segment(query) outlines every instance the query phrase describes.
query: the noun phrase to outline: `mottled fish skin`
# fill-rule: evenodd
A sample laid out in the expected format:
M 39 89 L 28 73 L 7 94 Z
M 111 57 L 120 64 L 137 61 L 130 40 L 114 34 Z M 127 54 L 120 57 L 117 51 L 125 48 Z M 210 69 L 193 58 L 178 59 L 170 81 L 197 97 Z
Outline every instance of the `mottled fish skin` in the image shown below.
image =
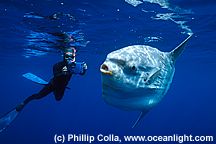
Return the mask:
M 157 49 L 150 46 L 144 45 L 135 45 L 126 47 L 112 52 L 107 55 L 105 62 L 101 65 L 102 79 L 102 95 L 105 102 L 110 105 L 126 110 L 136 110 L 144 112 L 149 111 L 153 107 L 158 104 L 167 92 L 169 88 L 172 81 L 174 75 L 175 69 L 174 65 L 177 58 L 182 52 L 186 43 L 192 35 L 191 35 L 171 52 L 162 52 Z
M 116 51 L 112 52 L 108 55 L 104 64 L 108 66 L 110 71 L 114 74 L 112 76 L 102 75 L 103 91 L 103 97 L 105 101 L 109 104 L 123 109 L 132 110 L 141 110 L 149 109 L 158 103 L 166 93 L 171 83 L 175 69 L 172 61 L 170 61 L 169 54 L 161 52 L 155 48 L 149 46 L 141 45 L 136 45 L 132 46 L 129 46 Z

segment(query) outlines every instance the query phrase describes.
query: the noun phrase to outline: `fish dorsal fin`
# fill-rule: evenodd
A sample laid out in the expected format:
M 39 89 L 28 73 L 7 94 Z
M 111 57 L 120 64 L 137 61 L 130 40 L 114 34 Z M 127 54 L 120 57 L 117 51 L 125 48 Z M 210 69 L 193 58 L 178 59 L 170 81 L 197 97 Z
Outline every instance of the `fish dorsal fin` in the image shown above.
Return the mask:
M 194 34 L 190 34 L 186 39 L 173 50 L 170 52 L 170 54 L 172 58 L 172 59 L 175 63 L 176 60 L 181 54 L 183 52 L 186 45 L 189 40 L 192 36 Z
M 135 128 L 137 125 L 141 120 L 147 113 L 149 111 L 142 111 L 133 125 L 132 128 Z

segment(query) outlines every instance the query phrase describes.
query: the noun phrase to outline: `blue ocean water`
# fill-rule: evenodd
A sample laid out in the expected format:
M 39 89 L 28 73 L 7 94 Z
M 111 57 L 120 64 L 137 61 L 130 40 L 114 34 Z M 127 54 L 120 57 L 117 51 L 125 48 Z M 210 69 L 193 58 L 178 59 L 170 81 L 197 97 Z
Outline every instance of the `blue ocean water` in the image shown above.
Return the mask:
M 215 95 L 216 51 L 214 45 L 216 42 L 215 38 L 216 14 L 216 2 L 212 0 L 177 0 L 173 1 L 165 0 L 110 0 L 104 1 L 94 0 L 39 0 L 35 1 L 29 0 L 0 0 L 0 42 L 1 46 L 0 59 L 0 77 L 1 81 L 0 86 L 0 116 L 15 106 L 27 97 L 39 91 L 42 87 L 23 78 L 22 73 L 31 72 L 47 80 L 52 77 L 52 65 L 62 60 L 62 55 L 61 50 L 66 47 L 62 33 L 69 33 L 78 39 L 78 43 L 74 43 L 78 48 L 77 61 L 86 61 L 88 65 L 88 70 L 86 76 L 73 76 L 68 86 L 72 88 L 66 92 L 62 101 L 56 102 L 52 94 L 41 100 L 32 102 L 24 109 L 18 117 L 10 126 L 7 130 L 0 134 L 0 144 L 39 144 L 54 143 L 53 138 L 55 134 L 70 133 L 95 135 L 99 134 L 134 135 L 171 135 L 175 134 L 212 135 L 216 136 L 216 115 Z M 137 128 L 131 130 L 131 126 L 138 116 L 138 112 L 120 110 L 105 104 L 101 96 L 101 77 L 99 68 L 109 52 L 129 45 L 142 44 L 153 46 L 163 51 L 170 51 L 186 38 L 190 32 L 194 34 L 185 51 L 176 64 L 176 70 L 172 84 L 169 91 L 160 104 L 151 110 L 145 117 Z

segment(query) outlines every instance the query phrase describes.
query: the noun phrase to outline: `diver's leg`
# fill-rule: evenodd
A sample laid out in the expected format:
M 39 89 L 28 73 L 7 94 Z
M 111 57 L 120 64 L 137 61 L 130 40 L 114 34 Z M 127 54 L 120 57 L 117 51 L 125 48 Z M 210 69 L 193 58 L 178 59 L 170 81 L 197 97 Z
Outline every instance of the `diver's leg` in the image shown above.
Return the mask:
M 32 96 L 27 97 L 24 101 L 24 103 L 23 101 L 20 105 L 19 104 L 16 108 L 17 111 L 21 111 L 24 107 L 25 105 L 29 103 L 29 102 L 33 100 L 40 99 L 46 96 L 53 91 L 54 88 L 53 87 L 52 83 L 50 83 L 46 85 L 39 93 L 31 95 Z
M 54 89 L 54 92 L 53 90 L 55 97 L 56 101 L 60 101 L 63 97 L 65 89 L 65 87 L 61 87 L 63 88 Z
M 26 99 L 24 100 L 24 104 L 26 104 L 30 102 L 32 100 L 40 99 L 46 96 L 53 91 L 53 85 L 50 83 L 46 85 L 39 93 L 35 94 L 34 94 Z

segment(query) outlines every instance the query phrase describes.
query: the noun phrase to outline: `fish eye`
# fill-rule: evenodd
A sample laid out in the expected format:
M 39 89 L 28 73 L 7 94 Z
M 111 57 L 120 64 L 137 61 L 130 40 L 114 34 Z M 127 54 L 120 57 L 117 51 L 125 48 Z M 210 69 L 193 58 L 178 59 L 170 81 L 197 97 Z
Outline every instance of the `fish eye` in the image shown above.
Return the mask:
M 133 75 L 137 74 L 138 70 L 137 72 L 137 67 L 134 65 L 128 65 L 126 66 L 125 66 L 123 70 L 125 74 L 132 75 Z
M 137 67 L 133 66 L 130 68 L 134 71 L 137 69 L 135 68 Z

